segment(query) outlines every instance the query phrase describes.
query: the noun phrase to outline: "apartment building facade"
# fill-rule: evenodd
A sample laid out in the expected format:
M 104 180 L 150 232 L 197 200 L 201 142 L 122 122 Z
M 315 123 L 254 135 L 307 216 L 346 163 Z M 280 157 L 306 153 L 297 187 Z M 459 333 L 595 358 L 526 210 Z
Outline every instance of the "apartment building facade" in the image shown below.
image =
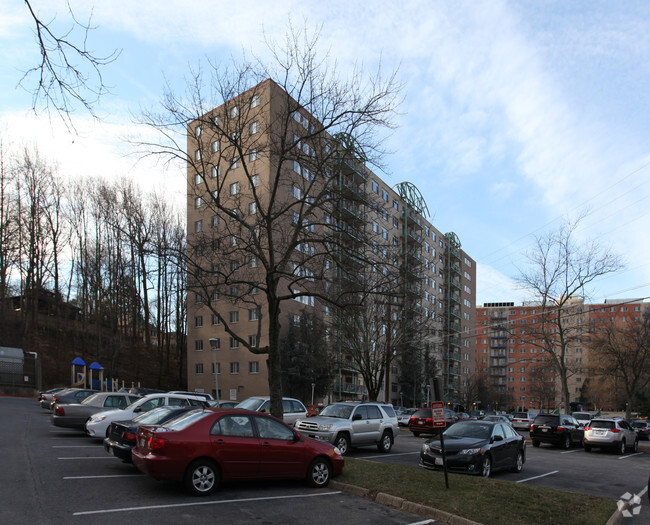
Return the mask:
M 526 303 L 516 306 L 514 302 L 486 303 L 477 309 L 476 341 L 478 370 L 489 389 L 492 408 L 528 410 L 554 410 L 563 405 L 561 384 L 552 358 L 544 348 L 542 337 L 542 310 L 540 304 Z M 621 300 L 589 305 L 577 297 L 568 302 L 563 316 L 565 333 L 568 343 L 564 359 L 569 372 L 567 380 L 571 403 L 576 407 L 617 409 L 622 393 L 611 377 L 604 377 L 595 370 L 596 363 L 590 350 L 590 336 L 606 323 L 616 322 L 621 326 L 640 319 L 648 310 L 650 305 L 640 300 Z M 552 334 L 556 329 L 547 327 Z
M 201 116 L 188 126 L 187 210 L 188 222 L 188 388 L 213 393 L 224 399 L 239 401 L 253 395 L 268 395 L 269 363 L 265 350 L 274 329 L 282 336 L 307 313 L 322 320 L 326 328 L 321 352 L 331 354 L 334 370 L 327 390 L 315 400 L 363 399 L 371 395 L 354 352 L 356 337 L 341 327 L 349 311 L 359 314 L 371 297 L 378 297 L 374 316 L 364 326 L 379 326 L 378 336 L 367 343 L 371 352 L 387 346 L 395 356 L 411 355 L 412 359 L 386 359 L 386 375 L 374 396 L 397 404 L 410 397 L 411 403 L 422 402 L 431 392 L 421 371 L 425 354 L 434 358 L 434 369 L 444 386 L 445 396 L 455 403 L 468 377 L 475 372 L 473 338 L 468 337 L 475 325 L 476 263 L 462 250 L 458 236 L 438 231 L 427 219 L 427 207 L 417 189 L 406 182 L 391 187 L 366 166 L 363 152 L 345 134 L 333 135 L 273 81 L 267 80 Z M 278 326 L 269 323 L 273 309 L 279 309 Z M 340 307 L 362 296 L 363 300 L 345 308 Z M 370 289 L 379 293 L 362 295 Z

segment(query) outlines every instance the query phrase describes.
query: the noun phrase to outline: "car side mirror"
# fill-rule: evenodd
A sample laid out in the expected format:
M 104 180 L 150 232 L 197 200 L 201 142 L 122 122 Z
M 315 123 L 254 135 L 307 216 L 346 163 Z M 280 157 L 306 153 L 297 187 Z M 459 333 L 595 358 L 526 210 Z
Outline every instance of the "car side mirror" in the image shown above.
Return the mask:
M 352 419 L 354 421 L 361 420 L 362 418 L 361 414 L 355 414 Z
M 492 439 L 492 442 L 496 442 L 501 441 L 504 439 L 503 436 L 499 435 L 494 435 Z
M 141 411 L 141 407 L 138 407 L 134 409 L 134 413 L 142 412 Z

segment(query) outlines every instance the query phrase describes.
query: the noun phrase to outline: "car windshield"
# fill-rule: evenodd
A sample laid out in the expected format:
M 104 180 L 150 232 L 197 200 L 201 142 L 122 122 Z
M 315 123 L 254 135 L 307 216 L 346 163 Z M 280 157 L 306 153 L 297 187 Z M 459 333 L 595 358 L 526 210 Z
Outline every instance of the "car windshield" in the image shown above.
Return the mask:
M 645 428 L 649 425 L 648 424 L 647 422 L 636 421 L 631 423 L 631 426 L 635 428 Z
M 353 406 L 347 405 L 337 404 L 333 404 L 324 408 L 320 415 L 330 417 L 345 419 L 349 419 L 353 409 Z
M 592 420 L 590 424 L 591 429 L 592 428 L 597 428 L 610 429 L 615 428 L 615 423 L 612 421 L 608 421 Z
M 465 422 L 460 422 L 452 425 L 443 433 L 445 437 L 457 437 L 461 438 L 464 437 L 480 439 L 489 439 L 492 433 L 493 425 Z
M 246 410 L 256 411 L 259 407 L 264 401 L 263 399 L 254 398 L 250 398 L 243 401 L 237 405 L 237 408 L 248 409 Z
M 559 420 L 559 416 L 553 415 L 540 415 L 535 418 L 534 423 L 535 425 L 539 425 L 543 424 L 546 425 L 550 424 L 553 425 L 557 425 Z
M 163 425 L 163 427 L 173 430 L 182 430 L 193 424 L 201 419 L 215 413 L 209 411 L 205 411 L 202 409 L 197 409 L 195 410 L 191 410 L 186 413 L 179 416 L 171 420 Z
M 83 400 L 82 399 L 81 404 L 90 404 L 101 395 L 97 393 L 95 394 L 93 394 L 87 397 Z
M 515 412 L 513 415 L 514 418 L 521 419 L 528 419 L 528 413 L 526 412 Z
M 148 424 L 157 422 L 174 409 L 169 407 L 159 407 L 147 412 L 142 413 L 132 420 L 141 424 Z

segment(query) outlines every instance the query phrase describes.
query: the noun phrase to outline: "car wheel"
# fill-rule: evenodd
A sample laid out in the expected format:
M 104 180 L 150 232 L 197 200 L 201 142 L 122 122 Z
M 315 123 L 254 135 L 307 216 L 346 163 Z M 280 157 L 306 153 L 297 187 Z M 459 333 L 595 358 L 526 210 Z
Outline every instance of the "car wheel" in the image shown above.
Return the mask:
M 345 456 L 349 452 L 350 446 L 350 439 L 347 434 L 338 434 L 334 444 L 335 447 L 339 449 L 341 455 Z
M 326 487 L 330 481 L 332 468 L 330 463 L 324 458 L 316 458 L 309 466 L 306 479 L 309 486 L 317 488 Z
M 616 449 L 616 450 L 620 455 L 624 455 L 626 451 L 626 444 L 624 438 L 620 443 Z
M 190 464 L 185 474 L 184 481 L 186 488 L 195 495 L 200 496 L 205 496 L 213 493 L 218 486 L 221 476 L 217 465 L 212 461 L 208 459 L 199 459 Z
M 532 445 L 535 447 L 539 447 L 540 445 L 540 441 L 538 440 L 532 440 Z
M 491 473 L 491 459 L 489 455 L 485 455 L 483 461 L 481 471 L 481 475 L 486 478 L 490 477 Z
M 391 434 L 387 431 L 385 431 L 382 436 L 381 439 L 377 445 L 378 452 L 386 453 L 390 452 L 391 448 L 392 448 L 393 442 Z
M 512 470 L 512 472 L 518 473 L 522 471 L 523 467 L 523 453 L 522 451 L 518 451 Z
M 415 437 L 419 437 L 420 436 L 420 432 L 416 432 L 414 431 L 412 432 Z
M 570 436 L 566 435 L 567 436 L 564 436 L 562 443 L 562 448 L 566 450 L 570 449 L 571 445 L 571 441 Z
M 634 441 L 633 450 L 635 452 L 639 451 L 638 450 L 638 439 Z

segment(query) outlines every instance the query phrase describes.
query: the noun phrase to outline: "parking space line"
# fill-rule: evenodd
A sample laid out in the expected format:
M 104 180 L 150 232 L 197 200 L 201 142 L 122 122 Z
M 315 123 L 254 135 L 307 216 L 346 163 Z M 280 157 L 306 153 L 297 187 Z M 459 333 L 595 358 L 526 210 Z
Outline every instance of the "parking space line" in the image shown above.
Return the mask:
M 52 448 L 95 448 L 96 450 L 97 446 L 95 445 L 62 445 L 60 446 L 52 446 Z
M 560 472 L 556 470 L 554 471 L 548 472 L 548 473 L 537 476 L 516 481 L 516 483 L 520 483 L 529 481 L 541 478 Z
M 627 458 L 642 454 L 642 452 L 637 452 L 627 455 L 618 457 L 617 459 L 621 460 L 622 459 L 627 459 Z
M 94 459 L 92 460 L 99 459 L 110 459 L 114 460 L 115 458 L 112 456 L 105 455 L 107 456 L 92 457 L 92 456 L 70 457 L 59 457 L 56 459 L 63 460 L 79 460 Z
M 100 514 L 135 511 L 185 507 L 205 505 L 215 505 L 222 504 L 239 503 L 288 499 L 304 498 L 342 494 L 341 491 L 332 491 L 332 492 L 313 494 L 306 494 L 283 496 L 235 499 L 212 501 L 197 502 L 173 504 L 159 505 L 153 505 L 138 507 L 130 507 L 77 512 L 73 513 L 73 516 L 78 516 Z
M 574 449 L 572 450 L 562 451 L 561 454 L 564 454 L 578 452 L 583 450 L 581 449 Z
M 144 473 L 138 473 L 134 474 L 110 475 L 105 475 L 83 476 L 69 476 L 61 478 L 64 480 L 74 480 L 91 479 L 95 479 L 114 478 L 125 477 L 144 476 Z

